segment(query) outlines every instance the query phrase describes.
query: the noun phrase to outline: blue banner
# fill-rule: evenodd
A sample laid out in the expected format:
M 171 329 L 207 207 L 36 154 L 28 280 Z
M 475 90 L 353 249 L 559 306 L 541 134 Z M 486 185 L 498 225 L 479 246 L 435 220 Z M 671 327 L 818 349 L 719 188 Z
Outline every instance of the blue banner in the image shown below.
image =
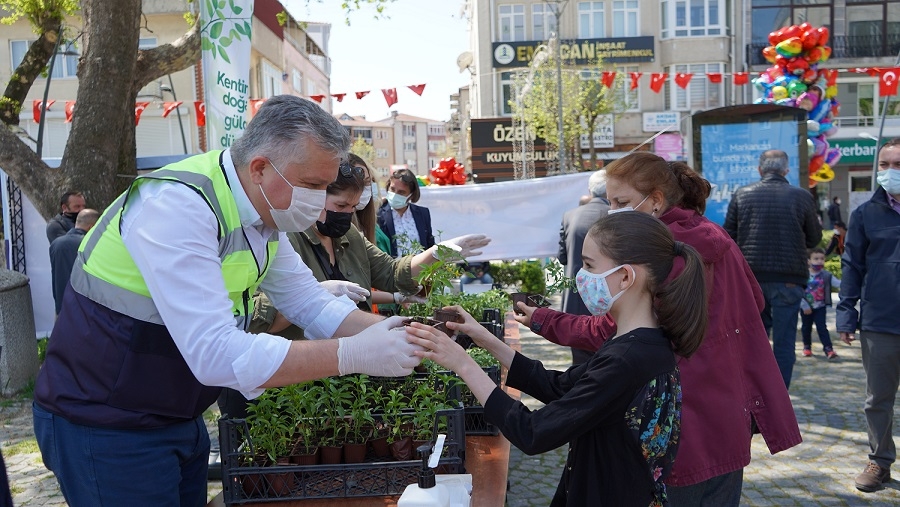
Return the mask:
M 712 191 L 707 203 L 705 216 L 720 225 L 724 222 L 730 200 L 734 191 L 743 186 L 759 181 L 760 177 L 758 172 L 759 158 L 764 151 L 775 149 L 783 150 L 788 154 L 789 170 L 787 178 L 790 183 L 799 186 L 799 161 L 796 156 L 799 139 L 797 121 L 762 121 L 749 123 L 713 124 L 700 126 L 703 176 L 712 184 Z

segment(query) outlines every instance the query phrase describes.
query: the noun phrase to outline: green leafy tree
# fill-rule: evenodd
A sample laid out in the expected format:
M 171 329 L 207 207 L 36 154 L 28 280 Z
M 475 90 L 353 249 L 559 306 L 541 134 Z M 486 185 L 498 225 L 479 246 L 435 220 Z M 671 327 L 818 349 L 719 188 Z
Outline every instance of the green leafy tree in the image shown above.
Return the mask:
M 375 150 L 373 146 L 366 141 L 363 137 L 359 136 L 353 140 L 350 148 L 350 152 L 355 154 L 364 160 L 369 167 L 373 169 L 375 166 Z
M 587 65 L 578 66 L 564 59 L 561 65 L 561 73 L 557 73 L 555 51 L 549 47 L 541 58 L 536 57 L 534 68 L 518 72 L 514 78 L 515 88 L 521 95 L 510 101 L 513 115 L 523 117 L 526 125 L 550 144 L 557 144 L 559 139 L 558 128 L 559 79 L 562 87 L 563 105 L 563 148 L 578 169 L 585 169 L 581 155 L 580 140 L 582 135 L 587 135 L 590 140 L 590 167 L 596 167 L 596 151 L 593 145 L 593 134 L 600 116 L 622 110 L 621 102 L 617 99 L 615 90 L 624 83 L 619 75 L 611 88 L 604 86 L 600 79 L 602 72 L 608 70 L 599 59 Z
M 58 196 L 72 188 L 89 190 L 91 206 L 104 209 L 129 183 L 136 172 L 136 154 L 134 106 L 139 90 L 157 78 L 191 67 L 201 58 L 201 27 L 196 20 L 187 32 L 176 41 L 150 49 L 138 49 L 142 19 L 142 0 L 0 0 L 0 9 L 6 16 L 5 23 L 27 18 L 38 37 L 30 46 L 22 62 L 12 74 L 0 102 L 0 121 L 8 127 L 17 127 L 22 106 L 35 80 L 46 68 L 60 38 L 78 39 L 82 52 L 77 71 L 79 85 L 72 125 L 59 169 L 50 169 L 18 135 L 15 128 L 0 128 L 0 167 L 10 175 L 44 218 L 49 219 L 58 212 Z M 342 2 L 349 23 L 349 13 L 366 8 L 374 9 L 376 18 L 382 16 L 387 5 L 395 0 L 353 0 Z M 77 15 L 79 25 L 67 25 Z

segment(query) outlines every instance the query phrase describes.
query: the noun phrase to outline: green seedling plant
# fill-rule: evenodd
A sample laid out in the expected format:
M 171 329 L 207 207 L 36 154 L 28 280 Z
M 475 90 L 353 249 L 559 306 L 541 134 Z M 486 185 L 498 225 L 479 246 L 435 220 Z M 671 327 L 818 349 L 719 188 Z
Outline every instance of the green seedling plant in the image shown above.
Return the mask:
M 555 260 L 547 264 L 546 269 L 550 283 L 550 284 L 546 286 L 546 292 L 549 296 L 551 294 L 562 293 L 568 290 L 577 290 L 575 283 L 575 279 L 566 276 L 564 267 L 557 261 Z
M 350 388 L 355 394 L 349 406 L 350 424 L 347 439 L 348 443 L 362 444 L 366 441 L 375 425 L 375 421 L 370 407 L 380 405 L 381 387 L 372 387 L 366 374 L 344 377 Z
M 342 382 L 340 378 L 327 378 L 322 380 L 323 394 L 322 410 L 327 420 L 327 429 L 320 439 L 320 445 L 327 446 L 338 446 L 342 444 L 346 436 L 348 424 L 349 408 L 352 404 L 353 396 L 348 384 Z

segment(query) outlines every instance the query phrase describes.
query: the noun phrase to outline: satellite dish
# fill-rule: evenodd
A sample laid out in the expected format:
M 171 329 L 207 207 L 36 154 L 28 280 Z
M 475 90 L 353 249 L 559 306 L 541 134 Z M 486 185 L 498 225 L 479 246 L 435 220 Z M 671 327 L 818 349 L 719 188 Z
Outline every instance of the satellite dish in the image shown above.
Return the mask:
M 458 66 L 460 73 L 469 68 L 473 61 L 473 54 L 467 50 L 459 55 L 456 62 Z

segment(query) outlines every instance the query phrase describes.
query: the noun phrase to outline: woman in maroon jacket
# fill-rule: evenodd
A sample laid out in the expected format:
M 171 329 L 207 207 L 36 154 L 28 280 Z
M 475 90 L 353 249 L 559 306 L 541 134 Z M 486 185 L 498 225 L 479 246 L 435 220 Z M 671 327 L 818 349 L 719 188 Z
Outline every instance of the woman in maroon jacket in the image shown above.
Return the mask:
M 739 506 L 744 468 L 750 461 L 750 445 L 753 432 L 761 432 L 772 454 L 800 444 L 801 438 L 791 402 L 780 374 L 760 316 L 764 302 L 758 283 L 737 246 L 722 228 L 702 216 L 710 190 L 709 183 L 682 162 L 669 163 L 652 153 L 636 152 L 607 166 L 607 193 L 612 213 L 619 211 L 641 211 L 657 217 L 669 227 L 675 238 L 697 249 L 704 259 L 709 287 L 708 326 L 703 344 L 690 359 L 679 359 L 683 390 L 682 438 L 671 476 L 666 480 L 671 506 L 696 505 Z M 526 314 L 516 319 L 548 340 L 562 345 L 596 351 L 607 338 L 615 335 L 616 323 L 609 317 L 579 316 L 518 305 Z M 671 273 L 674 277 L 680 270 L 677 266 Z

